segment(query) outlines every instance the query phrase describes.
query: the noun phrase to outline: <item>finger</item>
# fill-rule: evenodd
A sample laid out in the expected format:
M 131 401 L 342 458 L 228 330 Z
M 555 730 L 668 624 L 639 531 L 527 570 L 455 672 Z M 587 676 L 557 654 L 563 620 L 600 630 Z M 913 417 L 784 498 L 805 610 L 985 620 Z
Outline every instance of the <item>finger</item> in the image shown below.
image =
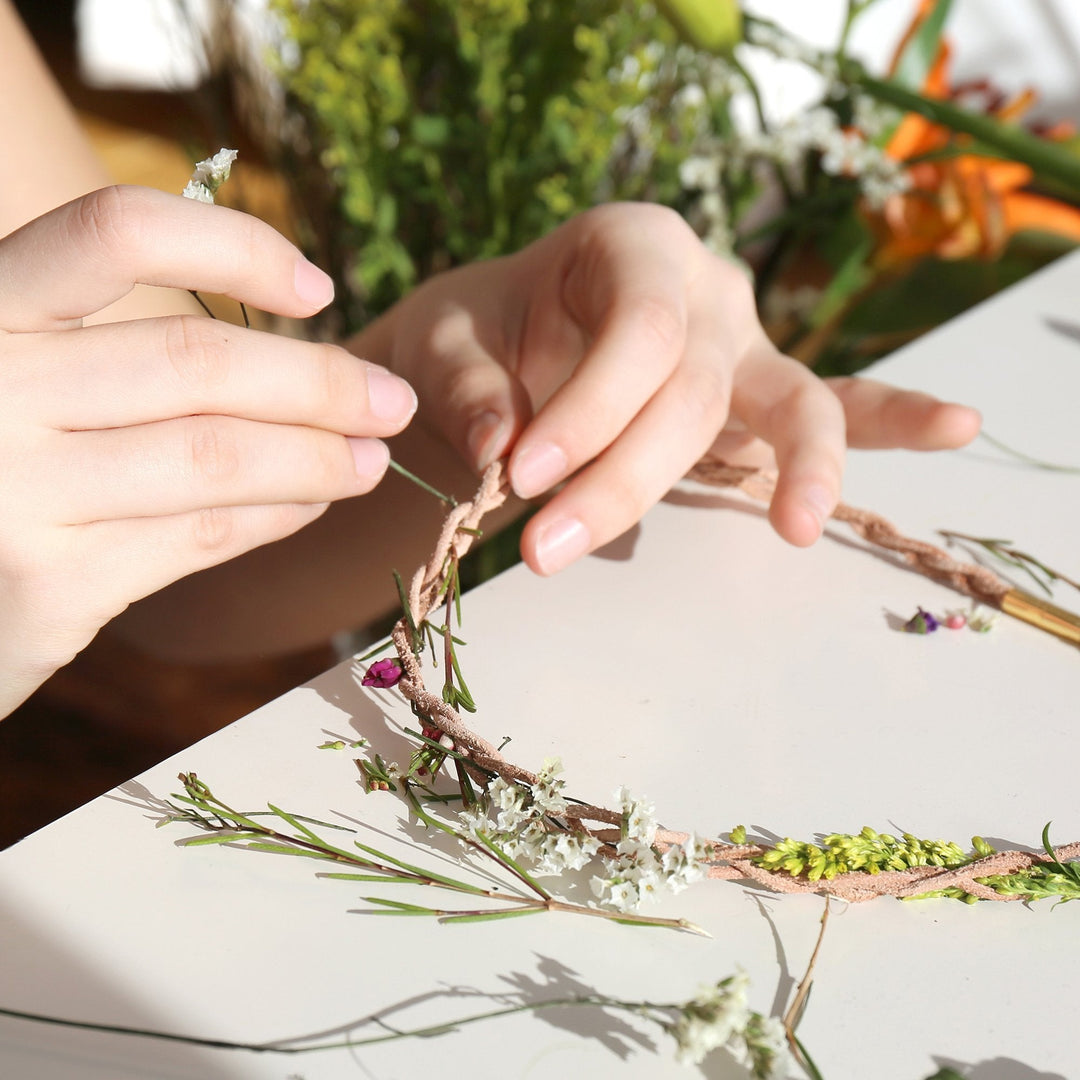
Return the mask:
M 0 328 L 22 331 L 61 328 L 123 297 L 137 283 L 220 293 L 279 314 L 296 317 L 312 315 L 333 298 L 333 282 L 269 225 L 242 213 L 145 188 L 115 187 L 93 192 L 32 221 L 0 241 Z
M 532 409 L 525 388 L 502 361 L 506 359 L 511 367 L 516 345 L 501 335 L 501 329 L 509 320 L 508 315 L 466 308 L 441 294 L 452 279 L 460 279 L 460 272 L 448 275 L 412 299 L 425 305 L 424 331 L 416 332 L 407 325 L 401 327 L 394 340 L 393 368 L 416 387 L 421 401 L 420 415 L 428 425 L 441 433 L 478 472 L 503 455 L 531 417 Z M 485 336 L 478 333 L 480 323 L 489 328 Z
M 522 557 L 533 570 L 545 575 L 557 572 L 576 559 L 617 537 L 639 520 L 704 453 L 726 414 L 728 395 L 721 372 L 726 369 L 716 337 L 688 351 L 679 370 L 637 415 L 620 437 L 591 464 L 580 472 L 530 520 L 522 536 Z
M 901 448 L 913 450 L 935 450 L 961 447 L 978 435 L 981 419 L 977 411 L 966 406 L 944 402 L 925 393 L 901 390 L 870 379 L 845 377 L 824 380 L 843 405 L 846 417 L 848 446 L 868 449 Z
M 262 506 L 215 507 L 171 516 L 93 522 L 70 529 L 68 544 L 80 552 L 70 563 L 69 580 L 57 584 L 85 600 L 78 606 L 92 618 L 94 631 L 129 605 L 187 575 L 227 561 L 263 545 L 291 535 L 320 516 L 329 504 L 279 504 Z
M 839 501 L 845 448 L 844 413 L 834 393 L 801 364 L 782 355 L 763 338 L 738 369 L 732 394 L 732 412 L 747 428 L 774 448 L 779 476 L 768 517 L 780 536 L 798 546 L 808 546 L 820 536 L 825 522 Z
M 602 260 L 579 259 L 564 288 L 564 303 L 588 337 L 595 327 L 594 343 L 582 362 L 539 412 L 514 446 L 509 465 L 509 479 L 516 494 L 527 499 L 547 490 L 609 447 L 677 367 L 686 344 L 688 318 L 683 270 L 650 248 L 647 256 L 633 250 L 633 239 L 626 239 Z M 522 356 L 523 368 L 530 358 Z
M 165 318 L 103 325 L 72 330 L 0 337 L 6 398 L 14 412 L 59 429 L 78 430 L 126 427 L 193 414 L 215 413 L 280 424 L 303 424 L 352 435 L 388 436 L 400 432 L 416 409 L 416 396 L 407 383 L 376 365 L 367 364 L 337 346 L 294 340 L 196 316 L 173 316 Z M 42 387 L 48 387 L 48 397 L 42 401 Z
M 385 444 L 375 439 L 351 438 L 303 427 L 257 423 L 220 416 L 197 416 L 114 430 L 55 433 L 36 449 L 32 463 L 19 478 L 27 486 L 26 503 L 56 523 L 71 525 L 100 520 L 172 515 L 204 508 L 298 502 L 317 503 L 369 492 L 384 475 L 389 455 Z

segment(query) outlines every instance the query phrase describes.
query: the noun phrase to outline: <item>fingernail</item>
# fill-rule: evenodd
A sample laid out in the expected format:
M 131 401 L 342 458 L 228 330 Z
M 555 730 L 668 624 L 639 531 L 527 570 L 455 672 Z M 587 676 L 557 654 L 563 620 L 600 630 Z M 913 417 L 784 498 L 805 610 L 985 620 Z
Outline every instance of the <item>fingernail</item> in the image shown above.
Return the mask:
M 411 418 L 417 407 L 417 398 L 415 392 L 407 382 L 383 368 L 370 364 L 367 369 L 367 378 L 369 405 L 370 411 L 380 419 L 401 424 Z
M 294 272 L 294 289 L 298 297 L 306 304 L 320 310 L 325 307 L 333 300 L 335 291 L 333 280 L 323 271 L 302 256 L 297 259 Z
M 505 451 L 507 428 L 499 414 L 490 410 L 482 413 L 473 420 L 469 426 L 466 437 L 467 450 L 477 469 L 484 470 Z
M 563 450 L 554 443 L 539 443 L 527 448 L 516 457 L 511 468 L 511 481 L 514 492 L 521 498 L 530 498 L 547 490 L 564 477 L 567 470 L 567 457 Z
M 541 572 L 546 575 L 554 574 L 570 564 L 589 550 L 590 538 L 588 531 L 581 521 L 571 518 L 556 520 L 541 531 L 536 545 L 536 559 Z
M 389 450 L 384 443 L 376 439 L 366 438 L 348 437 L 347 439 L 353 457 L 355 469 L 358 477 L 365 481 L 377 480 L 386 470 L 389 460 Z
M 830 491 L 823 486 L 814 484 L 804 491 L 802 501 L 804 506 L 811 512 L 818 522 L 819 529 L 823 529 L 826 522 L 835 508 L 836 502 Z

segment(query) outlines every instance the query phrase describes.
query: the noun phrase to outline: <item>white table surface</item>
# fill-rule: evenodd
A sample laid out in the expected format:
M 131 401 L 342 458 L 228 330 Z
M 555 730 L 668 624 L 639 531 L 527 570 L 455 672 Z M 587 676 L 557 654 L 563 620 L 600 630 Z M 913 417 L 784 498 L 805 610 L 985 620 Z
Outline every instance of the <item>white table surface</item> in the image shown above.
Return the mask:
M 652 798 L 665 825 L 717 835 L 742 822 L 759 835 L 803 837 L 863 827 L 967 842 L 974 832 L 1006 846 L 1035 846 L 1047 820 L 1057 841 L 1078 840 L 1076 648 L 1004 617 L 990 635 L 943 630 L 927 638 L 896 631 L 896 616 L 967 605 L 964 598 L 867 550 L 841 525 L 809 551 L 783 545 L 757 510 L 735 496 L 690 487 L 672 494 L 632 535 L 550 581 L 517 567 L 466 597 L 464 665 L 480 708 L 475 728 L 493 740 L 511 734 L 513 759 L 531 767 L 560 754 L 572 794 L 605 803 L 619 784 Z M 650 910 L 688 917 L 710 931 L 711 940 L 560 915 L 460 927 L 360 915 L 360 895 L 380 887 L 315 879 L 315 863 L 214 847 L 179 848 L 182 825 L 156 831 L 140 797 L 173 793 L 179 769 L 196 771 L 231 805 L 254 809 L 268 801 L 324 820 L 363 821 L 370 842 L 392 846 L 414 832 L 393 795 L 364 795 L 349 753 L 315 749 L 329 734 L 366 736 L 388 758 L 407 758 L 396 728 L 412 720 L 396 693 L 363 691 L 344 663 L 0 854 L 0 1005 L 76 1018 L 253 1042 L 346 1028 L 375 1013 L 404 1028 L 483 1011 L 517 993 L 530 1000 L 592 990 L 631 999 L 681 1000 L 740 965 L 751 974 L 753 1007 L 781 1012 L 810 955 L 823 905 L 819 898 L 767 896 L 740 883 L 704 882 Z M 971 1080 L 1052 1080 L 1079 1075 L 1080 905 L 879 901 L 833 910 L 801 1035 L 827 1080 L 920 1080 L 949 1063 Z M 577 1011 L 514 1016 L 434 1039 L 295 1058 L 259 1056 L 0 1020 L 0 1076 L 7 1078 L 224 1078 L 569 1077 L 741 1076 L 722 1054 L 697 1069 L 675 1065 L 667 1037 L 618 1015 Z M 1035 457 L 1080 464 L 1080 256 L 1067 258 L 882 363 L 878 377 L 979 406 L 989 434 Z M 852 454 L 845 497 L 885 515 L 910 535 L 932 539 L 938 527 L 1008 538 L 1062 570 L 1076 574 L 1080 476 L 1031 469 L 982 442 L 953 454 Z

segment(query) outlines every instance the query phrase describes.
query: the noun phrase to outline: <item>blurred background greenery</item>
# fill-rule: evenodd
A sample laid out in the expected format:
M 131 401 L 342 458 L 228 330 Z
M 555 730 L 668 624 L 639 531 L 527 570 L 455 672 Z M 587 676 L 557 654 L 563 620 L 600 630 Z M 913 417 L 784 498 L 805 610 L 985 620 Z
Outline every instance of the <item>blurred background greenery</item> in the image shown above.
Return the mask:
M 1065 125 L 1022 126 L 1033 90 L 1009 100 L 990 83 L 950 85 L 949 0 L 913 1 L 911 26 L 896 46 L 889 70 L 868 75 L 847 53 L 851 30 L 874 0 L 852 0 L 836 47 L 817 50 L 761 18 L 741 18 L 735 4 L 670 0 L 662 7 L 637 0 L 271 0 L 277 35 L 246 114 L 293 191 L 295 216 L 304 244 L 343 284 L 332 330 L 347 333 L 386 308 L 422 278 L 461 263 L 515 251 L 588 206 L 615 198 L 661 202 L 683 213 L 711 248 L 744 260 L 756 277 L 759 308 L 777 343 L 825 374 L 852 372 L 1037 268 L 1080 241 L 1080 170 L 1050 175 L 1038 153 L 1073 157 L 1073 132 Z M 819 77 L 820 99 L 796 117 L 770 118 L 745 57 L 764 50 Z M 944 111 L 931 119 L 884 99 L 873 75 Z M 709 46 L 676 15 L 703 11 L 721 19 L 727 36 Z M 973 138 L 964 118 L 984 123 Z

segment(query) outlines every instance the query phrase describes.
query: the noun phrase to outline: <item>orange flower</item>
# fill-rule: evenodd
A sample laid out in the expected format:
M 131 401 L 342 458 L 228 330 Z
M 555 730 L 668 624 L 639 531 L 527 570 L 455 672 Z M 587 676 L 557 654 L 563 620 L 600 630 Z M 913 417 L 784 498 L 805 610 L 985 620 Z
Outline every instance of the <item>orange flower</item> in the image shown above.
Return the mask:
M 911 112 L 901 119 L 884 150 L 898 162 L 914 161 L 908 169 L 910 190 L 890 196 L 881 210 L 870 215 L 871 223 L 882 239 L 877 260 L 883 267 L 929 255 L 947 259 L 976 257 L 990 259 L 999 255 L 1012 235 L 1027 228 L 1053 233 L 1080 244 L 1080 210 L 1057 200 L 1022 190 L 1032 181 L 1032 170 L 1024 164 L 971 152 L 955 153 L 956 147 L 971 140 Z M 921 89 L 926 97 L 954 100 L 980 90 L 987 97 L 986 112 L 1004 122 L 1015 122 L 1031 105 L 1036 95 L 1028 89 L 1010 101 L 991 98 L 987 83 L 952 88 L 949 79 L 950 48 L 943 41 Z M 897 52 L 897 58 L 933 5 L 924 0 Z M 1058 125 L 1041 133 L 1056 140 L 1073 134 L 1067 126 Z

